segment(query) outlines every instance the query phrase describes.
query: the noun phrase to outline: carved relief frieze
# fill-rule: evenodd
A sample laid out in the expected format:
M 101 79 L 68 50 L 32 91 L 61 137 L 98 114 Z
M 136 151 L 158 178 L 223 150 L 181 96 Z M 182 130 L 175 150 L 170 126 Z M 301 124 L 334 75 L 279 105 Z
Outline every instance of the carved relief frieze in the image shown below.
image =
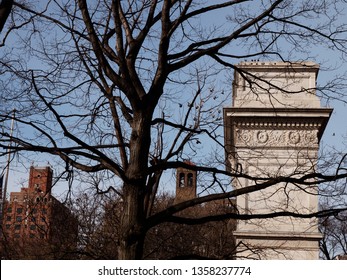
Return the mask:
M 236 129 L 236 146 L 258 146 L 281 147 L 285 147 L 289 146 L 296 147 L 314 147 L 318 146 L 317 129 L 310 130 L 304 129 L 298 130 L 299 129 L 284 130 L 276 130 L 254 129 Z

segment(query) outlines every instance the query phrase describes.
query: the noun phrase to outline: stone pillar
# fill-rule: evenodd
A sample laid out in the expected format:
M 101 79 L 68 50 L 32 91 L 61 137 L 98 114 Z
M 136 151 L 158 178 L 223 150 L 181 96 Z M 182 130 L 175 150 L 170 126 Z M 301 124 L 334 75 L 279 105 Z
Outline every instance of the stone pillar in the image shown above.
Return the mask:
M 316 78 L 318 74 L 319 66 L 313 62 L 299 63 L 267 62 L 245 62 L 238 65 L 234 77 L 232 106 L 224 109 L 225 135 L 225 142 L 229 167 L 230 171 L 243 173 L 258 178 L 274 178 L 280 176 L 298 177 L 315 171 L 317 161 L 318 145 L 330 116 L 332 109 L 321 108 L 319 99 L 315 93 Z M 316 219 L 306 219 L 287 217 L 279 217 L 268 219 L 256 219 L 239 221 L 235 232 L 236 244 L 240 244 L 238 251 L 237 258 L 268 259 L 318 259 L 320 235 L 318 231 L 318 224 Z M 252 193 L 246 194 L 237 198 L 237 208 L 240 214 L 261 214 L 279 212 L 311 213 L 318 210 L 318 201 L 317 186 L 307 186 L 281 183 L 266 189 Z M 258 184 L 264 180 L 239 179 L 235 178 L 233 188 L 241 188 Z

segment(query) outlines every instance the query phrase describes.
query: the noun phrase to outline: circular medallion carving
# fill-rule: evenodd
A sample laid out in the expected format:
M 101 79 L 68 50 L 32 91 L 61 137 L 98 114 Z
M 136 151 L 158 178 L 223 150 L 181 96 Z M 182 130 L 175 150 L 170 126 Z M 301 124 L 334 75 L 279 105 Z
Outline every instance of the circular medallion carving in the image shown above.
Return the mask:
M 309 131 L 305 136 L 306 145 L 307 144 L 316 144 L 317 142 L 317 138 L 315 132 Z
M 291 131 L 291 133 L 290 131 L 288 135 L 289 139 L 289 143 L 292 144 L 298 144 L 300 141 L 300 136 L 299 132 L 295 131 Z
M 259 131 L 257 134 L 257 139 L 259 143 L 265 143 L 267 142 L 269 137 L 267 132 L 265 131 Z

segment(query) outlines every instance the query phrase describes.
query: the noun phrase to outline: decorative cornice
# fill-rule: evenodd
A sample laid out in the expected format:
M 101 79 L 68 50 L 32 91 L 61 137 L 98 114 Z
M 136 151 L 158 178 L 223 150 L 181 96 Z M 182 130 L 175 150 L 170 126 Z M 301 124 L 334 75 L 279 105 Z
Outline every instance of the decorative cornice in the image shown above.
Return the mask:
M 275 130 L 318 130 L 318 142 L 322 135 L 332 112 L 332 109 L 326 108 L 281 108 L 277 109 L 265 108 L 236 108 L 224 108 L 225 129 L 226 141 L 227 144 L 233 146 L 235 140 L 232 135 L 236 128 L 241 129 L 252 129 Z
M 234 125 L 238 128 L 252 128 L 273 129 L 292 129 L 290 128 L 297 129 L 318 129 L 322 126 L 321 122 L 314 122 L 296 121 L 298 122 L 292 121 L 282 121 L 280 122 L 275 120 L 271 121 L 267 121 L 245 120 L 239 120 L 234 122 Z

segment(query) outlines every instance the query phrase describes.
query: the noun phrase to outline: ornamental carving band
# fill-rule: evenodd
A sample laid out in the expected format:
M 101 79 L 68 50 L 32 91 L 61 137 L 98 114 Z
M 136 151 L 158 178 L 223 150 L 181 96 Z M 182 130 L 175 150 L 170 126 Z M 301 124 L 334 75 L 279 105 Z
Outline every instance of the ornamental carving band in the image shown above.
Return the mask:
M 236 146 L 258 146 L 285 147 L 289 146 L 296 147 L 308 147 L 317 146 L 318 144 L 317 129 L 311 130 L 250 130 L 236 129 Z

